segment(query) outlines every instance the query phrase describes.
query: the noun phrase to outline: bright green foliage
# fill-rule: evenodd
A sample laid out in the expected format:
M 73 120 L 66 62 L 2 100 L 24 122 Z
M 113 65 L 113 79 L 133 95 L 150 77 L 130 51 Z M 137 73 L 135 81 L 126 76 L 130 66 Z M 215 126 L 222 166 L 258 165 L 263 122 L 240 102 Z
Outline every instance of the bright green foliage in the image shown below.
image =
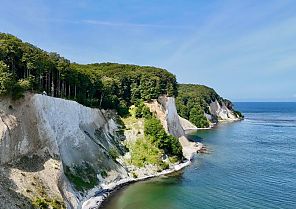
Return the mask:
M 189 120 L 190 121 L 198 127 L 208 127 L 209 125 L 209 123 L 207 119 L 204 115 L 204 113 L 200 107 L 199 106 L 198 111 L 196 108 L 192 108 L 190 111 Z
M 59 201 L 54 199 L 44 198 L 36 198 L 32 203 L 34 208 L 39 209 L 63 209 L 67 208 L 65 207 L 64 203 L 63 203 Z
M 135 117 L 138 118 L 150 118 L 152 115 L 152 113 L 151 113 L 149 108 L 144 104 L 145 103 L 141 101 L 136 103 Z
M 11 92 L 12 88 L 12 86 L 14 83 L 14 79 L 12 73 L 10 73 L 7 66 L 4 62 L 0 61 L 0 95 L 5 95 Z
M 184 118 L 189 120 L 198 127 L 202 128 L 209 127 L 209 122 L 205 116 L 204 113 L 210 114 L 208 106 L 209 106 L 211 102 L 217 100 L 221 104 L 223 101 L 228 108 L 228 109 L 233 110 L 233 104 L 228 100 L 224 99 L 217 94 L 214 89 L 208 87 L 203 85 L 189 84 L 178 84 L 178 95 L 176 99 L 176 104 L 178 113 Z M 243 117 L 241 113 L 235 111 L 235 114 L 239 117 Z
M 138 139 L 134 144 L 129 147 L 130 153 L 131 151 L 131 164 L 136 165 L 134 166 L 142 167 L 146 165 L 147 164 L 151 164 L 161 166 L 162 162 L 161 158 L 163 154 L 163 151 L 156 146 L 150 139 L 145 138 L 143 139 Z
M 89 106 L 107 109 L 116 109 L 120 115 L 124 115 L 128 114 L 128 107 L 132 104 L 139 100 L 149 100 L 164 94 L 174 97 L 177 93 L 176 79 L 174 75 L 163 69 L 153 67 L 111 63 L 92 64 L 84 65 L 73 63 L 66 59 L 55 53 L 48 53 L 30 44 L 22 42 L 20 39 L 8 34 L 0 33 L 0 94 L 9 94 L 18 97 L 25 91 L 29 90 L 37 92 L 47 91 L 47 95 L 75 100 L 82 104 Z
M 144 132 L 145 136 L 149 138 L 157 147 L 164 150 L 166 154 L 178 157 L 178 159 L 181 159 L 183 155 L 182 154 L 182 148 L 180 143 L 178 139 L 173 136 L 166 133 L 161 123 L 155 116 L 152 117 L 148 119 L 145 119 L 144 128 Z
M 176 99 L 176 104 L 178 113 L 183 117 L 191 122 L 200 128 L 208 127 L 209 123 L 207 119 L 203 113 L 209 113 L 208 105 L 213 101 L 218 100 L 219 102 L 223 100 L 213 89 L 202 85 L 186 84 L 179 84 L 178 87 L 178 95 Z
M 175 76 L 165 70 L 146 66 L 142 67 L 134 65 L 130 65 L 111 63 L 102 63 L 100 64 L 89 64 L 87 65 L 71 64 L 71 67 L 77 71 L 95 75 L 95 78 L 101 81 L 103 92 L 98 91 L 97 93 L 99 106 L 103 108 L 113 108 L 118 109 L 121 101 L 125 101 L 127 106 L 129 106 L 139 100 L 147 100 L 154 99 L 163 94 L 169 95 L 173 92 L 175 96 L 177 92 L 176 87 L 176 80 Z

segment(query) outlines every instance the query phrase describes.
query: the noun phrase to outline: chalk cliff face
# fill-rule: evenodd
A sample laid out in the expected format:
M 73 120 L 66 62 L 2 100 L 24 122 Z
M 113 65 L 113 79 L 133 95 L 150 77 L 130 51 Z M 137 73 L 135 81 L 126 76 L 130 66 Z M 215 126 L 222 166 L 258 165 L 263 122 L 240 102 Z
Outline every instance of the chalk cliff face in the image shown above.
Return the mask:
M 150 108 L 150 111 L 155 113 L 156 115 L 160 120 L 168 133 L 178 138 L 182 146 L 183 150 L 183 154 L 187 159 L 191 159 L 192 158 L 192 154 L 196 152 L 199 148 L 196 144 L 195 142 L 191 142 L 186 138 L 185 133 L 187 130 L 198 129 L 194 125 L 187 120 L 183 118 L 178 115 L 175 102 L 175 97 L 170 97 L 162 96 L 157 99 L 158 100 L 154 100 L 151 102 L 145 104 Z
M 99 189 L 99 185 L 118 181 L 122 179 L 131 178 L 125 167 L 114 159 L 109 150 L 114 150 L 120 154 L 125 154 L 125 148 L 120 144 L 124 137 L 116 121 L 117 117 L 114 112 L 85 107 L 76 102 L 37 94 L 27 94 L 24 98 L 17 101 L 13 101 L 7 98 L 2 98 L 0 102 L 0 177 L 6 181 L 0 181 L 0 193 L 5 194 L 3 200 L 0 195 L 0 208 L 31 208 L 30 203 L 37 197 L 64 202 L 67 208 L 81 208 L 83 202 L 92 194 Z M 197 128 L 192 124 L 178 115 L 175 104 L 175 98 L 163 96 L 147 104 L 161 121 L 166 131 L 179 139 L 183 149 L 184 156 L 189 160 L 199 148 L 196 143 L 188 141 L 185 135 L 185 130 Z M 14 192 L 10 189 L 13 184 Z
M 239 117 L 232 111 L 234 110 L 229 109 L 223 101 L 222 100 L 221 104 L 216 100 L 214 101 L 212 101 L 209 106 L 209 110 L 211 114 L 211 115 L 215 116 L 218 120 L 222 120 L 231 121 L 239 120 Z
M 118 127 L 117 126 L 112 118 L 108 118 L 103 112 L 98 109 L 94 109 L 83 106 L 73 101 L 71 101 L 39 95 L 34 95 L 32 98 L 32 104 L 35 108 L 37 118 L 41 119 L 37 124 L 39 136 L 49 148 L 52 154 L 60 156 L 65 166 L 78 165 L 76 164 L 86 163 L 90 165 L 95 169 L 99 168 L 103 165 L 107 169 L 114 169 L 124 173 L 124 171 L 115 163 L 109 159 L 108 150 L 115 148 L 120 151 L 119 136 L 117 136 Z
M 166 117 L 165 120 L 167 124 L 167 132 L 178 138 L 185 135 L 185 133 L 180 121 L 179 116 L 177 112 L 175 102 L 175 98 L 162 96 L 163 97 L 159 97 L 158 101 L 161 105 L 164 108 Z
M 34 175 L 38 176 L 39 169 L 32 169 L 32 172 L 27 172 L 25 168 L 40 163 L 44 168 L 45 162 L 55 161 L 57 166 L 54 172 L 48 173 L 48 178 L 40 179 L 40 185 L 50 191 L 54 187 L 58 197 L 52 197 L 66 200 L 66 205 L 70 208 L 74 208 L 78 207 L 80 195 L 73 192 L 72 188 L 64 174 L 71 178 L 76 179 L 79 177 L 79 183 L 83 183 L 89 188 L 98 184 L 102 173 L 106 173 L 110 174 L 110 180 L 127 176 L 126 170 L 110 156 L 109 150 L 113 149 L 122 154 L 124 153 L 124 149 L 121 145 L 122 135 L 118 134 L 118 126 L 115 121 L 112 113 L 86 107 L 72 101 L 35 94 L 31 94 L 16 102 L 6 99 L 2 99 L 0 103 L 0 174 L 9 177 L 23 195 L 24 197 L 29 199 L 41 195 L 36 191 L 32 191 L 30 194 L 20 190 L 28 187 L 29 182 L 17 180 L 17 176 L 22 173 L 28 177 Z M 52 174 L 58 176 L 55 182 L 50 182 Z M 0 187 L 0 192 L 6 188 Z M 11 199 L 11 205 L 16 200 Z M 39 160 L 28 160 L 35 158 Z M 15 166 L 21 164 L 23 166 Z

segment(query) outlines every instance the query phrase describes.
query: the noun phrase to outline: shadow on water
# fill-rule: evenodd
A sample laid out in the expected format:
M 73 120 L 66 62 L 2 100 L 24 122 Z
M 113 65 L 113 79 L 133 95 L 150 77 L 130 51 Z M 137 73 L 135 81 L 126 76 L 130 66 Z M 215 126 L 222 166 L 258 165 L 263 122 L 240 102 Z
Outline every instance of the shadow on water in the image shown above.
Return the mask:
M 201 142 L 201 144 L 204 140 L 204 138 L 199 135 L 197 134 L 199 134 L 203 131 L 209 131 L 207 130 L 200 130 L 202 131 L 197 131 L 191 132 L 187 134 L 186 133 L 187 138 L 191 141 L 197 142 Z

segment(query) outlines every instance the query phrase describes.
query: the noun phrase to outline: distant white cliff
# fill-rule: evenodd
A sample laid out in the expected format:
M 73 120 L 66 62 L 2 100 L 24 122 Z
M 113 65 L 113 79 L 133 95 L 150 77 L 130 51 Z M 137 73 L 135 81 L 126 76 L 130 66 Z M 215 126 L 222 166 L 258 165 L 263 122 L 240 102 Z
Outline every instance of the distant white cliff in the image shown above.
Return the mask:
M 209 110 L 211 114 L 212 115 L 216 116 L 218 120 L 233 121 L 239 120 L 239 118 L 235 115 L 233 111 L 228 108 L 222 100 L 221 104 L 216 100 L 214 101 L 212 101 L 209 106 Z M 210 119 L 212 119 L 211 116 Z

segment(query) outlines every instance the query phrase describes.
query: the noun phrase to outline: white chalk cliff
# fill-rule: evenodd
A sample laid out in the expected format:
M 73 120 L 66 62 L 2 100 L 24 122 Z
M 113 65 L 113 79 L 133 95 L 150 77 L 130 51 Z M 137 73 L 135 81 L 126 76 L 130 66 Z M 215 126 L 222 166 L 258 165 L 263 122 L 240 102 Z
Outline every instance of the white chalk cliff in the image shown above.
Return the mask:
M 153 101 L 145 104 L 150 108 L 150 111 L 155 113 L 162 123 L 166 131 L 170 134 L 178 138 L 182 146 L 183 150 L 183 156 L 190 160 L 195 152 L 200 149 L 201 144 L 198 144 L 194 142 L 189 141 L 185 136 L 186 130 L 192 130 L 197 129 L 196 126 L 187 120 L 183 118 L 178 115 L 175 103 L 175 99 L 176 98 L 172 97 L 161 96 L 156 100 L 151 100 Z
M 35 197 L 46 194 L 46 198 L 57 200 L 65 203 L 67 208 L 80 208 L 87 192 L 78 192 L 65 175 L 75 177 L 79 176 L 81 181 L 88 183 L 90 189 L 97 190 L 96 186 L 105 183 L 117 182 L 130 176 L 125 167 L 113 159 L 109 152 L 110 149 L 116 149 L 118 153 L 124 154 L 125 150 L 121 143 L 123 136 L 118 133 L 120 127 L 116 122 L 116 116 L 114 112 L 85 107 L 73 101 L 36 94 L 27 94 L 24 98 L 17 101 L 13 101 L 7 98 L 1 98 L 0 104 L 0 177 L 9 179 L 9 185 L 5 186 L 8 180 L 0 182 L 0 193 L 5 194 L 5 199 L 0 199 L 0 208 L 5 208 L 8 204 L 11 209 L 18 208 L 31 208 L 27 203 Z M 198 148 L 196 144 L 187 140 L 185 136 L 185 129 L 195 127 L 188 121 L 181 118 L 177 113 L 174 98 L 163 96 L 148 105 L 161 121 L 168 133 L 179 138 L 185 158 L 191 158 Z M 10 184 L 14 186 L 15 193 L 10 193 Z M 95 184 L 91 184 L 95 177 Z M 103 177 L 106 173 L 108 177 Z
M 214 117 L 219 121 L 233 121 L 240 120 L 240 119 L 233 111 L 228 108 L 224 102 L 225 101 L 221 101 L 219 104 L 218 100 L 214 100 L 216 101 L 212 101 L 209 106 L 210 115 L 206 115 L 206 116 L 211 122 L 214 118 L 212 117 Z
M 74 193 L 67 179 L 64 175 L 64 171 L 78 175 L 83 173 L 76 173 L 86 168 L 90 171 L 81 179 L 89 183 L 89 177 L 96 177 L 102 172 L 112 173 L 114 179 L 127 176 L 126 170 L 111 158 L 108 152 L 111 148 L 118 150 L 119 154 L 125 152 L 120 144 L 121 137 L 117 134 L 118 128 L 113 118 L 109 112 L 86 107 L 76 102 L 37 94 L 33 95 L 31 94 L 16 102 L 6 98 L 2 99 L 0 103 L 0 165 L 3 171 L 13 181 L 17 188 L 26 188 L 26 181 L 18 182 L 13 173 L 18 173 L 27 172 L 19 168 L 14 172 L 12 168 L 16 162 L 21 161 L 24 165 L 23 158 L 35 156 L 44 159 L 44 163 L 51 159 L 55 160 L 60 164 L 56 170 L 59 177 L 55 182 L 48 183 L 53 173 L 48 173 L 48 178 L 41 179 L 42 186 L 47 190 L 51 190 L 55 187 L 59 186 L 59 191 L 56 191 L 58 198 L 63 198 L 66 202 L 67 208 L 77 208 L 81 197 L 79 193 Z M 28 198 L 39 195 L 34 190 L 31 194 L 25 192 L 22 194 Z M 39 172 L 38 168 L 32 171 L 24 174 L 29 176 Z M 5 188 L 0 187 L 0 192 L 4 192 Z M 33 166 L 34 162 L 24 166 Z M 2 207 L 0 202 L 0 208 L 4 208 L 8 206 Z

